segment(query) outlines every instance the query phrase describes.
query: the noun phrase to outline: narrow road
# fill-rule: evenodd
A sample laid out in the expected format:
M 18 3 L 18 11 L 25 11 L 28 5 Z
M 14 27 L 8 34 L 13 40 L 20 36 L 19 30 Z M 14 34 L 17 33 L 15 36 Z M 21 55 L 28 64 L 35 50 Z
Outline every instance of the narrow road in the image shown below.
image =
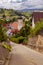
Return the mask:
M 43 65 L 43 54 L 41 54 L 33 50 L 22 45 L 16 44 L 12 42 L 11 41 L 12 50 L 11 54 L 12 52 L 12 56 L 9 62 L 9 65 Z

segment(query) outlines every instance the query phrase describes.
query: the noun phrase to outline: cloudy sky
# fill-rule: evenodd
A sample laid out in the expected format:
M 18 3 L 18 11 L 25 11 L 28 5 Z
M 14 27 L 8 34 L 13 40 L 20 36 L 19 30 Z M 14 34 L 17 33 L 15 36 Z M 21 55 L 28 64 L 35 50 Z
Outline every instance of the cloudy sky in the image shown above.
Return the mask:
M 0 0 L 0 8 L 11 8 L 16 10 L 29 9 L 43 9 L 43 0 Z

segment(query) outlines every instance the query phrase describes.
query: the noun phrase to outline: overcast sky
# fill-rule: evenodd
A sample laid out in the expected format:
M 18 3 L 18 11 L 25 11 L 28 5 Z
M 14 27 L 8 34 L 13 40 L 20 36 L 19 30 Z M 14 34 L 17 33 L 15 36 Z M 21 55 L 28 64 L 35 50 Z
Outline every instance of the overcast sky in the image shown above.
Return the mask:
M 0 7 L 3 8 L 11 8 L 16 10 L 29 9 L 43 9 L 43 0 L 0 0 Z

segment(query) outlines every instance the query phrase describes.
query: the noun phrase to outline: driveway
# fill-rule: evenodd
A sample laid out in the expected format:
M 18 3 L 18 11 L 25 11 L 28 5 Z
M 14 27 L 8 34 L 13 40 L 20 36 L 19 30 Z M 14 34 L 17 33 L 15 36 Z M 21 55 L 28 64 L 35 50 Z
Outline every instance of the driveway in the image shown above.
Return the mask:
M 9 65 L 43 65 L 43 54 L 40 54 L 40 53 L 33 50 L 24 46 L 20 44 L 16 44 L 12 42 L 10 42 L 12 47 L 12 53 L 11 51 L 12 56 L 9 62 Z

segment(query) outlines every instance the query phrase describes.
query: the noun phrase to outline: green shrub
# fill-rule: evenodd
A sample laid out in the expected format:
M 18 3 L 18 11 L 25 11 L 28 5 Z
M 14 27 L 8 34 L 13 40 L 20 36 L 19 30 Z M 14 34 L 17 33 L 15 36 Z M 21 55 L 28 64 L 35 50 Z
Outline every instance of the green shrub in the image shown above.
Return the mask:
M 31 32 L 30 32 L 32 36 L 39 34 L 40 31 L 43 30 L 43 21 L 39 21 L 41 22 L 36 23 L 36 25 L 34 29 L 31 28 Z
M 18 43 L 23 43 L 24 38 L 25 37 L 22 36 L 18 37 Z
M 38 22 L 35 27 L 34 32 L 36 34 L 38 34 L 40 31 L 41 30 L 43 29 L 43 21 L 39 22 Z
M 9 45 L 4 44 L 6 43 L 2 43 L 2 47 L 8 50 L 9 51 L 11 51 L 11 46 Z
M 6 37 L 5 31 L 2 26 L 2 24 L 4 21 L 0 19 L 0 42 L 8 40 L 7 39 L 7 35 Z
M 24 39 L 25 38 L 21 36 L 16 38 L 13 36 L 12 38 L 11 36 L 11 41 L 15 42 L 16 43 L 22 43 Z
M 27 45 L 28 41 L 29 40 L 25 39 L 24 38 L 23 45 Z
M 14 35 L 15 38 L 20 37 L 20 33 L 19 32 Z
M 11 46 L 9 46 L 11 45 L 7 46 L 7 48 L 10 52 L 11 50 Z
M 28 41 L 28 38 L 26 37 L 21 36 L 16 38 L 13 36 L 12 38 L 11 36 L 11 41 L 15 42 L 16 43 L 21 43 L 26 45 Z
M 18 43 L 18 38 L 12 37 L 11 36 L 10 40 L 16 43 Z

